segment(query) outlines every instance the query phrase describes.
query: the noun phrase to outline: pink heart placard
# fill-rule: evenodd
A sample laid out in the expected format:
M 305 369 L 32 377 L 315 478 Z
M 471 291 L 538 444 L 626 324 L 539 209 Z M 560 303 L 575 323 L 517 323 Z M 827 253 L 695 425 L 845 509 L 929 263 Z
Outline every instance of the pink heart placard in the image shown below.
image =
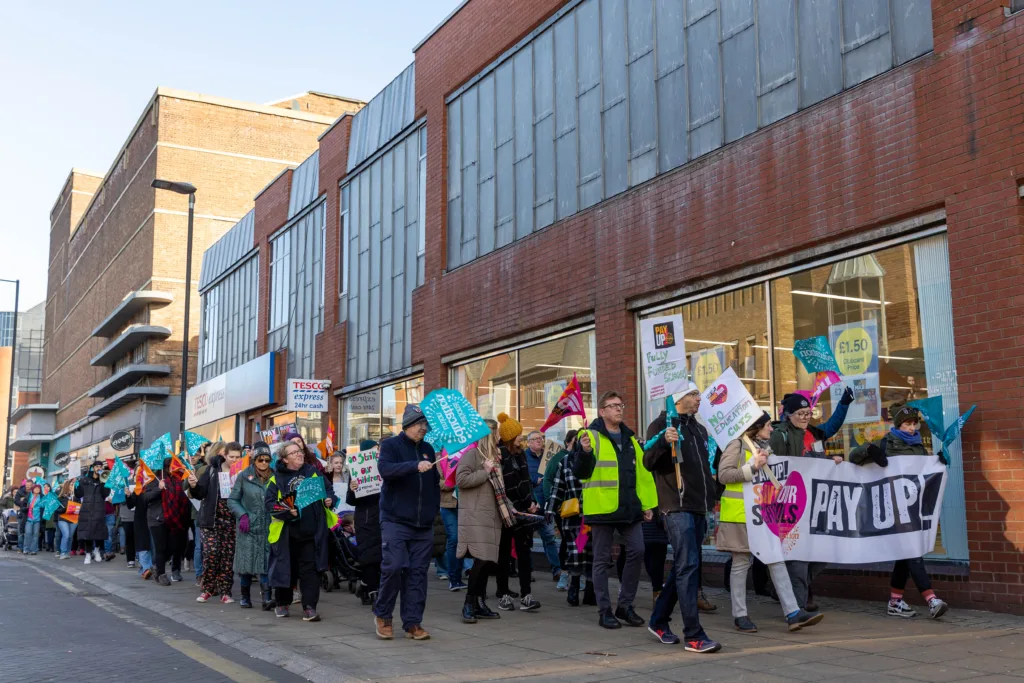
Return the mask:
M 772 495 L 771 502 L 761 504 L 761 513 L 767 527 L 778 537 L 783 540 L 803 516 L 807 506 L 808 498 L 805 484 L 800 472 L 791 472 L 781 490 L 776 492 L 770 484 L 764 485 L 761 490 L 761 496 Z

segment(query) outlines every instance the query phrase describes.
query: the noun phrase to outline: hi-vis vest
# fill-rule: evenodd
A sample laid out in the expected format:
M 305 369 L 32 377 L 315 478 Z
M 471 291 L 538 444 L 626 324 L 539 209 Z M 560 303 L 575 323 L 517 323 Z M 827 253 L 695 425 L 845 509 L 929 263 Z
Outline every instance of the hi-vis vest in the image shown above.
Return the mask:
M 594 470 L 590 478 L 583 481 L 583 515 L 594 515 L 615 513 L 619 506 L 619 497 L 618 493 L 619 481 L 618 464 L 614 446 L 609 438 L 593 430 L 582 430 L 589 434 L 596 461 Z M 643 510 L 657 508 L 658 498 L 653 475 L 643 465 L 643 451 L 636 439 L 632 437 L 631 442 L 635 453 L 637 492 Z M 578 439 L 583 434 L 577 434 Z
M 745 513 L 743 493 L 744 482 L 726 484 L 726 486 L 720 501 L 720 507 L 719 522 L 725 522 L 745 524 Z M 753 455 L 741 440 L 741 448 L 744 457 L 741 466 L 747 462 Z
M 272 544 L 276 543 L 279 539 L 284 526 L 284 522 L 276 517 L 271 516 L 268 537 L 268 541 Z M 325 509 L 327 528 L 331 529 L 337 525 L 339 516 L 324 504 Z M 276 485 L 276 475 L 272 475 L 268 483 L 268 487 L 271 482 Z M 277 496 L 278 502 L 283 498 L 280 489 L 277 489 Z M 319 476 L 319 474 L 314 474 L 313 477 Z

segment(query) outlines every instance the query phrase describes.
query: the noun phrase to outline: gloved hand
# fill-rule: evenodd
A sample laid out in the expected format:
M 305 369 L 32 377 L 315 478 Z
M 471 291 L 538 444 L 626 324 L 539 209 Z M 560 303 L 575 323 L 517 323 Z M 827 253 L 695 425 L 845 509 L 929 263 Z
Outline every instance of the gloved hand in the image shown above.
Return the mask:
M 938 454 L 938 458 L 940 462 L 945 466 L 949 465 L 948 459 L 943 450 L 940 450 Z
M 847 405 L 851 404 L 854 400 L 854 393 L 851 387 L 846 387 L 841 397 L 840 402 L 841 405 Z
M 867 452 L 873 462 L 881 467 L 886 467 L 888 463 L 887 457 L 880 447 L 874 444 L 870 444 L 867 449 Z
M 248 514 L 246 514 L 241 516 L 238 522 L 238 526 L 239 530 L 243 533 L 249 533 L 250 527 L 249 518 Z

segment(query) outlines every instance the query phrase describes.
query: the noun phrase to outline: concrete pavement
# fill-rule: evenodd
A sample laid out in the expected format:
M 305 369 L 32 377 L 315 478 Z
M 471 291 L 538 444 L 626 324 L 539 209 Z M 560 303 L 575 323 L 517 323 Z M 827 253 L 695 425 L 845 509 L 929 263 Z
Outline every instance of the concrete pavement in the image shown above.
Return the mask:
M 660 645 L 644 628 L 604 631 L 597 626 L 595 608 L 570 608 L 546 572 L 540 574 L 533 593 L 544 605 L 537 613 L 503 612 L 501 620 L 464 625 L 458 615 L 465 594 L 447 592 L 447 584 L 432 577 L 424 625 L 432 634 L 430 641 L 380 641 L 374 635 L 370 611 L 345 590 L 322 594 L 320 609 L 325 621 L 313 624 L 297 618 L 278 619 L 257 609 L 241 610 L 236 604 L 195 603 L 198 592 L 189 581 L 166 588 L 142 580 L 119 558 L 110 563 L 84 566 L 80 559 L 61 561 L 43 555 L 15 560 L 51 573 L 59 571 L 164 616 L 252 656 L 313 681 L 414 681 L 418 683 L 495 680 L 572 681 L 814 681 L 839 678 L 848 683 L 906 681 L 1024 681 L 1024 618 L 1000 614 L 952 610 L 939 622 L 920 616 L 908 621 L 886 616 L 884 598 L 872 603 L 832 599 L 819 600 L 826 617 L 820 626 L 789 634 L 777 603 L 750 595 L 751 618 L 761 627 L 757 635 L 740 634 L 733 629 L 726 592 L 713 590 L 707 592 L 720 609 L 701 618 L 706 631 L 725 646 L 719 654 L 705 655 L 686 654 L 680 646 Z M 642 586 L 636 608 L 643 617 L 649 615 L 652 603 L 649 585 Z M 682 627 L 677 614 L 672 624 L 678 634 Z M 908 594 L 911 601 L 920 603 L 919 596 Z M 396 633 L 400 633 L 396 607 Z

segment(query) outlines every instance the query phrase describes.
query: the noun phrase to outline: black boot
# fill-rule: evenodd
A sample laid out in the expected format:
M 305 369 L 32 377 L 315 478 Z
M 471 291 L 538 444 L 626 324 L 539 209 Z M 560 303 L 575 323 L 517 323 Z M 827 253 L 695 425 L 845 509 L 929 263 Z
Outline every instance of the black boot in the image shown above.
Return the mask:
M 240 587 L 241 596 L 239 602 L 239 606 L 242 608 L 252 608 L 251 595 L 251 585 L 245 585 Z
M 271 611 L 277 606 L 272 596 L 272 591 L 268 583 L 261 583 L 261 609 L 264 611 Z
M 571 576 L 567 594 L 567 602 L 570 606 L 577 607 L 580 605 L 579 595 L 580 581 L 580 576 Z
M 584 595 L 582 603 L 583 605 L 596 606 L 597 602 L 592 580 L 588 580 L 584 590 Z
M 475 613 L 475 598 L 467 593 L 462 611 L 462 619 L 463 623 L 472 624 L 478 622 Z
M 500 619 L 500 614 L 493 611 L 487 606 L 482 596 L 474 597 L 474 610 L 475 616 L 479 619 Z

